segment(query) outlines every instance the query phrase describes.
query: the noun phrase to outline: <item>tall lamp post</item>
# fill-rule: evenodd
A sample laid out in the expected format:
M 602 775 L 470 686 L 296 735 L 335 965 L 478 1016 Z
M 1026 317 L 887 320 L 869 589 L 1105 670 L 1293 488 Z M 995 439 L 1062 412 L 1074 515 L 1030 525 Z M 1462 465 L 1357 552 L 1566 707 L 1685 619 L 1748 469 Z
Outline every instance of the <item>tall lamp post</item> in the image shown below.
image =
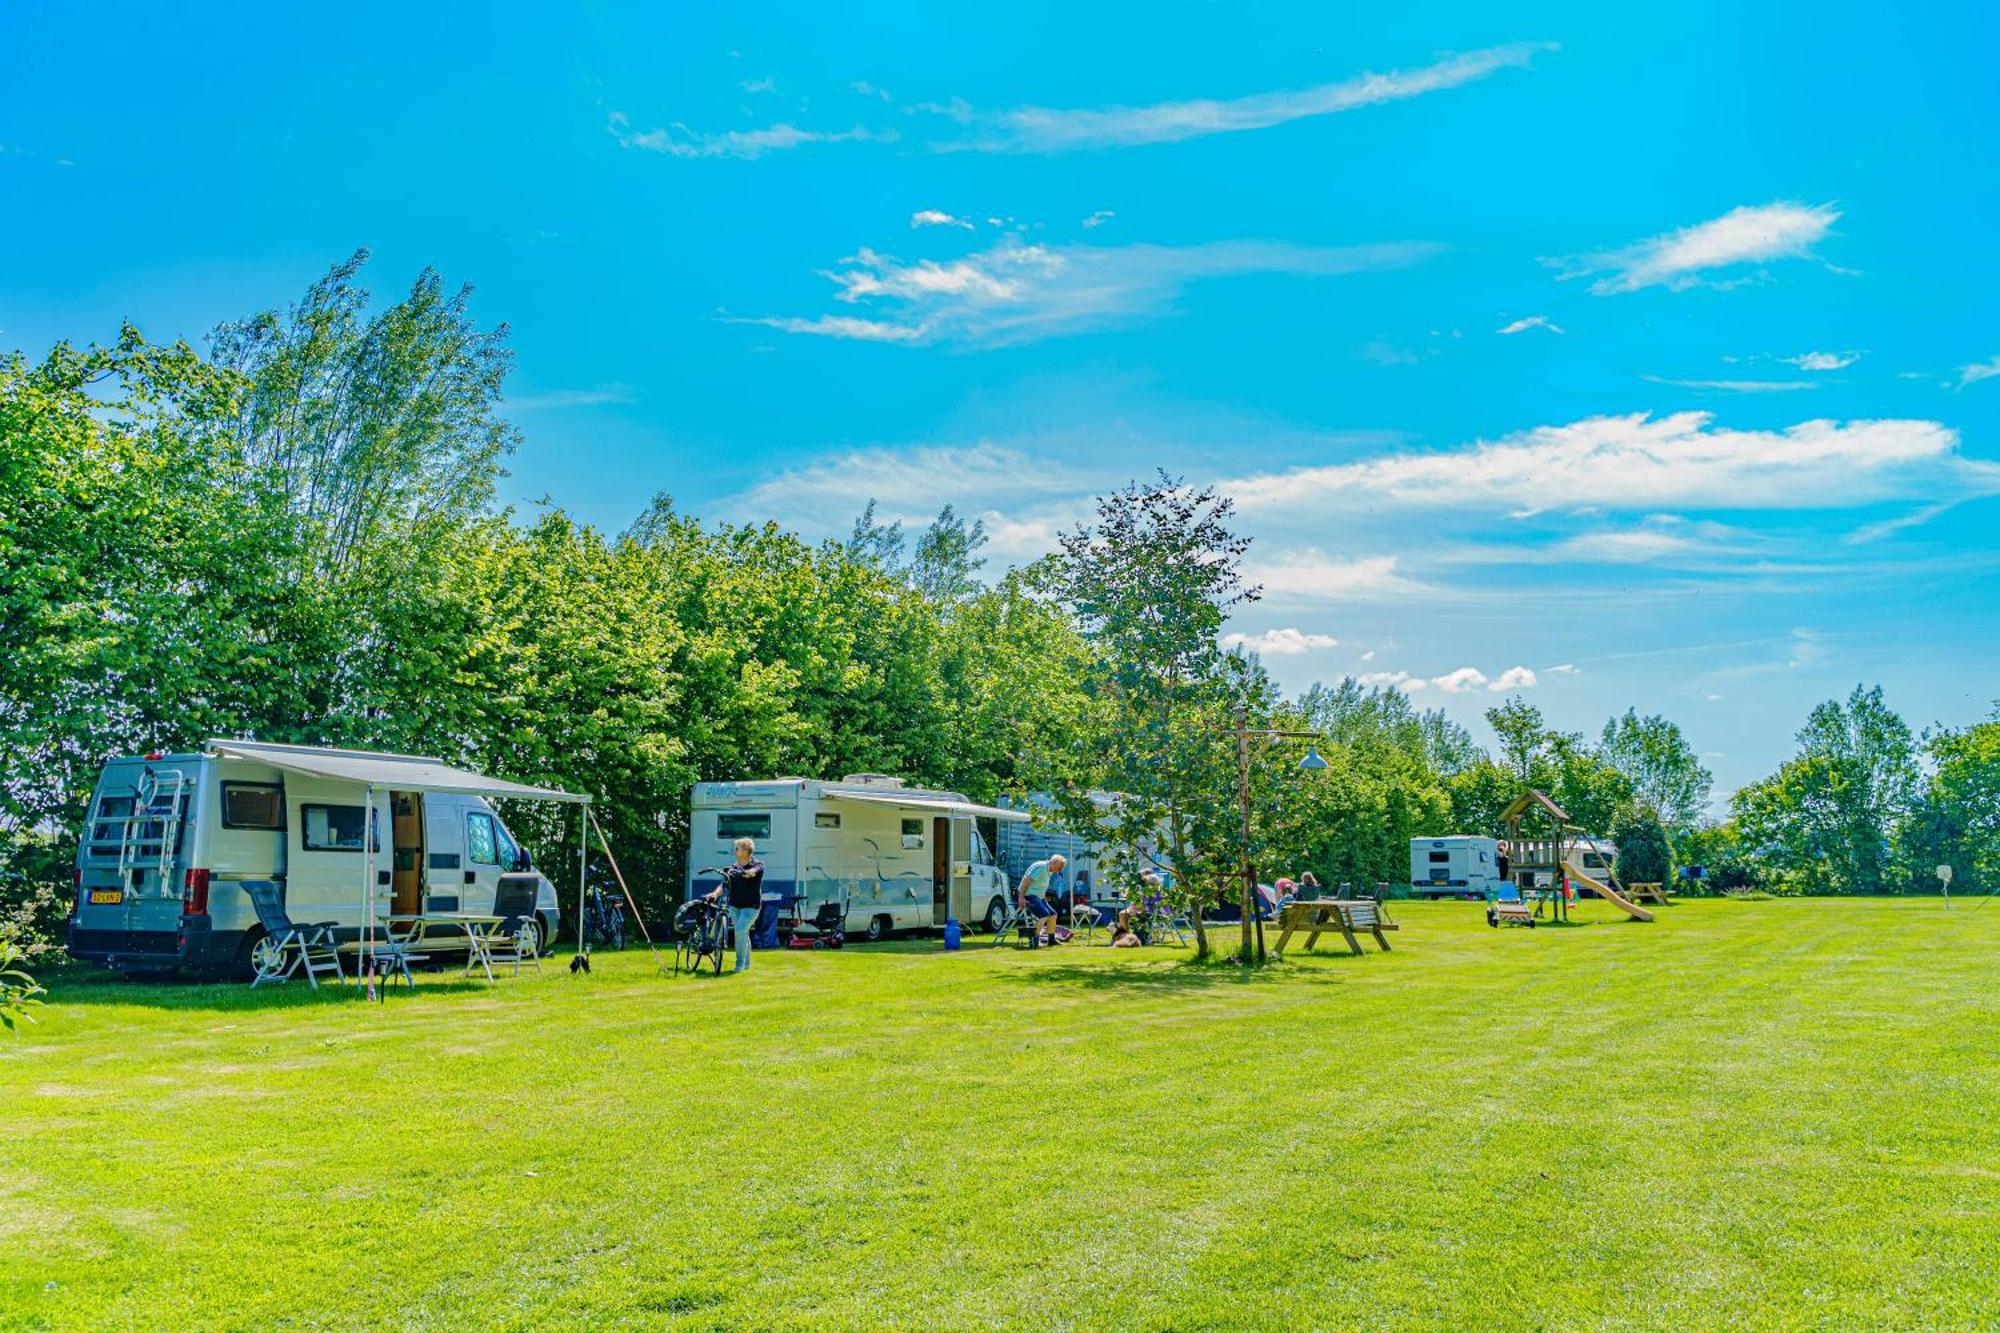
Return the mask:
M 1241 955 L 1246 963 L 1252 958 L 1254 921 L 1254 956 L 1259 965 L 1266 960 L 1261 917 L 1256 914 L 1256 869 L 1251 856 L 1250 742 L 1254 737 L 1270 744 L 1283 739 L 1325 739 L 1318 731 L 1249 727 L 1245 707 L 1239 704 L 1235 710 L 1235 727 L 1221 730 L 1218 734 L 1234 736 L 1237 746 L 1240 814 L 1242 894 L 1241 903 L 1242 929 Z M 1308 752 L 1297 765 L 1301 771 L 1314 772 L 1326 769 L 1327 761 L 1319 755 L 1315 745 L 1309 745 Z

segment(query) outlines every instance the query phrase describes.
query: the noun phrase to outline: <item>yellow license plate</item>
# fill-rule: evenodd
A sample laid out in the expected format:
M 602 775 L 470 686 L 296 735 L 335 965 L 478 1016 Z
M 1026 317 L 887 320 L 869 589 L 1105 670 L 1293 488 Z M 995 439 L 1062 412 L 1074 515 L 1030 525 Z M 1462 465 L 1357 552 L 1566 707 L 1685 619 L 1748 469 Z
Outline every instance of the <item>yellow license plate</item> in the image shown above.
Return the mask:
M 94 905 L 116 905 L 122 903 L 123 894 L 121 889 L 94 889 L 89 892 L 89 902 Z

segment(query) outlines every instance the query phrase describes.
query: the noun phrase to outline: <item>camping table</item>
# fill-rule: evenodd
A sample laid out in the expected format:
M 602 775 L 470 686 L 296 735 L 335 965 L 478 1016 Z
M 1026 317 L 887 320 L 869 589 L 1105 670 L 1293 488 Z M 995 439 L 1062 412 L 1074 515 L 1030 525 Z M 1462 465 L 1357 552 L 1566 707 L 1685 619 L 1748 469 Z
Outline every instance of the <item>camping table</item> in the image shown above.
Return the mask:
M 484 970 L 489 981 L 497 980 L 491 965 L 490 946 L 504 924 L 505 918 L 491 915 L 455 912 L 392 914 L 381 918 L 392 927 L 399 925 L 414 926 L 413 934 L 405 942 L 419 943 L 431 926 L 452 926 L 462 930 L 466 942 L 467 956 L 464 975 L 470 977 L 475 962 Z
M 1386 952 L 1390 948 L 1382 931 L 1397 928 L 1385 918 L 1377 901 L 1368 899 L 1348 900 L 1320 900 L 1294 901 L 1280 910 L 1279 919 L 1282 931 L 1274 952 L 1281 957 L 1287 943 L 1294 933 L 1301 930 L 1308 931 L 1306 947 L 1310 951 L 1321 933 L 1336 930 L 1345 937 L 1354 954 L 1364 953 L 1356 931 L 1373 933 L 1378 944 Z

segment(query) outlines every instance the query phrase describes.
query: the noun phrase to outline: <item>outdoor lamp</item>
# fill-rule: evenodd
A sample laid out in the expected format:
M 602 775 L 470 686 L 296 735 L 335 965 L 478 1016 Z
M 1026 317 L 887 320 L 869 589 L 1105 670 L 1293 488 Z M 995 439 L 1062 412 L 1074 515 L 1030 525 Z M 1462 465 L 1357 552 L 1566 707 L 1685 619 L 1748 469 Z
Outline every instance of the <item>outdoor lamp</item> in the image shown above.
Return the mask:
M 1298 766 L 1301 770 L 1312 771 L 1322 770 L 1328 767 L 1327 761 L 1317 753 L 1316 745 L 1309 747 L 1307 754 L 1300 761 Z

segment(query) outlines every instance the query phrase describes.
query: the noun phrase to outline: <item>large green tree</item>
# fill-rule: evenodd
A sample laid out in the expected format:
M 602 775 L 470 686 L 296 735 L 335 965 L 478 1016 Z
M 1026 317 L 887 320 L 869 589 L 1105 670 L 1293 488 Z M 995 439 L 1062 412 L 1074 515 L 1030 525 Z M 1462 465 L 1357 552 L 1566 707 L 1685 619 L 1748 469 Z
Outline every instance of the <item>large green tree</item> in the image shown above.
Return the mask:
M 1706 811 L 1713 784 L 1713 774 L 1703 765 L 1677 725 L 1660 715 L 1640 716 L 1635 708 L 1606 722 L 1597 754 L 1627 779 L 1638 798 L 1651 808 L 1669 829 L 1684 831 L 1693 828 Z

